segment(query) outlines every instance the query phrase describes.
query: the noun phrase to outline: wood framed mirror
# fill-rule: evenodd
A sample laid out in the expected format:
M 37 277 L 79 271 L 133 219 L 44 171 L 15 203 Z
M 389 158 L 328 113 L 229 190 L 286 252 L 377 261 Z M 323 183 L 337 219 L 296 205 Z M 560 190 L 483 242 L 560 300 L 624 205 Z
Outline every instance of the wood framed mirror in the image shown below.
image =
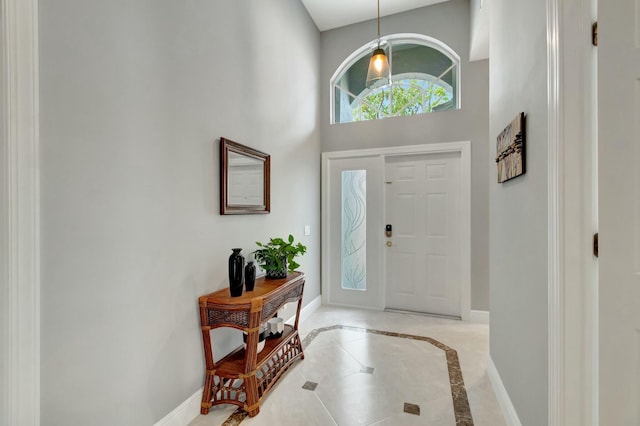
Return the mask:
M 220 138 L 220 211 L 221 215 L 242 214 L 266 214 L 270 212 L 270 155 L 225 138 Z

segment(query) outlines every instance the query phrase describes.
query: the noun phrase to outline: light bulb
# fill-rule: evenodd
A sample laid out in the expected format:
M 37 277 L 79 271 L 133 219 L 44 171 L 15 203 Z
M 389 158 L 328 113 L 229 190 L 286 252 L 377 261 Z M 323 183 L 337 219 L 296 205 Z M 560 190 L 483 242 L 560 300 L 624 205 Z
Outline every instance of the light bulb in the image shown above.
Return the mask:
M 375 67 L 378 72 L 381 72 L 383 67 L 383 62 L 379 54 L 378 56 L 377 54 L 374 64 Z

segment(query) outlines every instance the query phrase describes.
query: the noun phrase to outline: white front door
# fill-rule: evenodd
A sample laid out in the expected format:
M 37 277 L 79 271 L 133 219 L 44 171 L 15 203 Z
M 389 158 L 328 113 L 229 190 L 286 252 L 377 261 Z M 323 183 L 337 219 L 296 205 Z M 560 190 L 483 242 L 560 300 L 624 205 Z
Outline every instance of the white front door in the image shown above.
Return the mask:
M 380 155 L 369 157 L 341 158 L 328 160 L 326 199 L 328 204 L 327 231 L 327 240 L 326 261 L 328 266 L 326 303 L 377 309 L 383 309 L 380 253 L 382 214 L 383 160 Z
M 599 360 L 599 407 L 600 425 L 640 425 L 640 5 L 638 0 L 599 0 L 598 5 L 599 25 L 598 76 L 599 236 Z
M 405 310 L 461 317 L 461 295 L 462 271 L 461 264 L 462 194 L 461 157 L 459 152 L 445 153 L 391 157 L 386 159 L 385 184 L 385 224 L 391 226 L 391 236 L 386 236 L 385 241 L 386 308 Z

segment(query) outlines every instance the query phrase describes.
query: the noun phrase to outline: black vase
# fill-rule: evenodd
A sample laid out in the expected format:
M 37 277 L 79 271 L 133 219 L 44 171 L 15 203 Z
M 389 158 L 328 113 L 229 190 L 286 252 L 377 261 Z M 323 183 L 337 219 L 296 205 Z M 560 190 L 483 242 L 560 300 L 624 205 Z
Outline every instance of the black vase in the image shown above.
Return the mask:
M 253 261 L 249 261 L 245 267 L 245 283 L 246 291 L 252 291 L 254 290 L 256 274 L 256 267 Z
M 243 280 L 244 258 L 240 253 L 242 249 L 240 248 L 236 248 L 232 249 L 233 252 L 229 258 L 228 264 L 229 270 L 229 279 L 230 293 L 232 297 L 237 297 L 242 295 L 243 289 Z

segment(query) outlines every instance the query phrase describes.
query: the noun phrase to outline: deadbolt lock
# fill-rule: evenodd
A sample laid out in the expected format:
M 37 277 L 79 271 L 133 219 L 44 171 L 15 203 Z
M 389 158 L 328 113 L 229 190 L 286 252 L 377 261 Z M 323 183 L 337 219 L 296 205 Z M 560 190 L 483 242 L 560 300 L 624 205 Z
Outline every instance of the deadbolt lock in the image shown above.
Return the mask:
M 392 242 L 391 241 L 387 241 L 386 244 L 387 247 L 391 247 L 392 246 Z

